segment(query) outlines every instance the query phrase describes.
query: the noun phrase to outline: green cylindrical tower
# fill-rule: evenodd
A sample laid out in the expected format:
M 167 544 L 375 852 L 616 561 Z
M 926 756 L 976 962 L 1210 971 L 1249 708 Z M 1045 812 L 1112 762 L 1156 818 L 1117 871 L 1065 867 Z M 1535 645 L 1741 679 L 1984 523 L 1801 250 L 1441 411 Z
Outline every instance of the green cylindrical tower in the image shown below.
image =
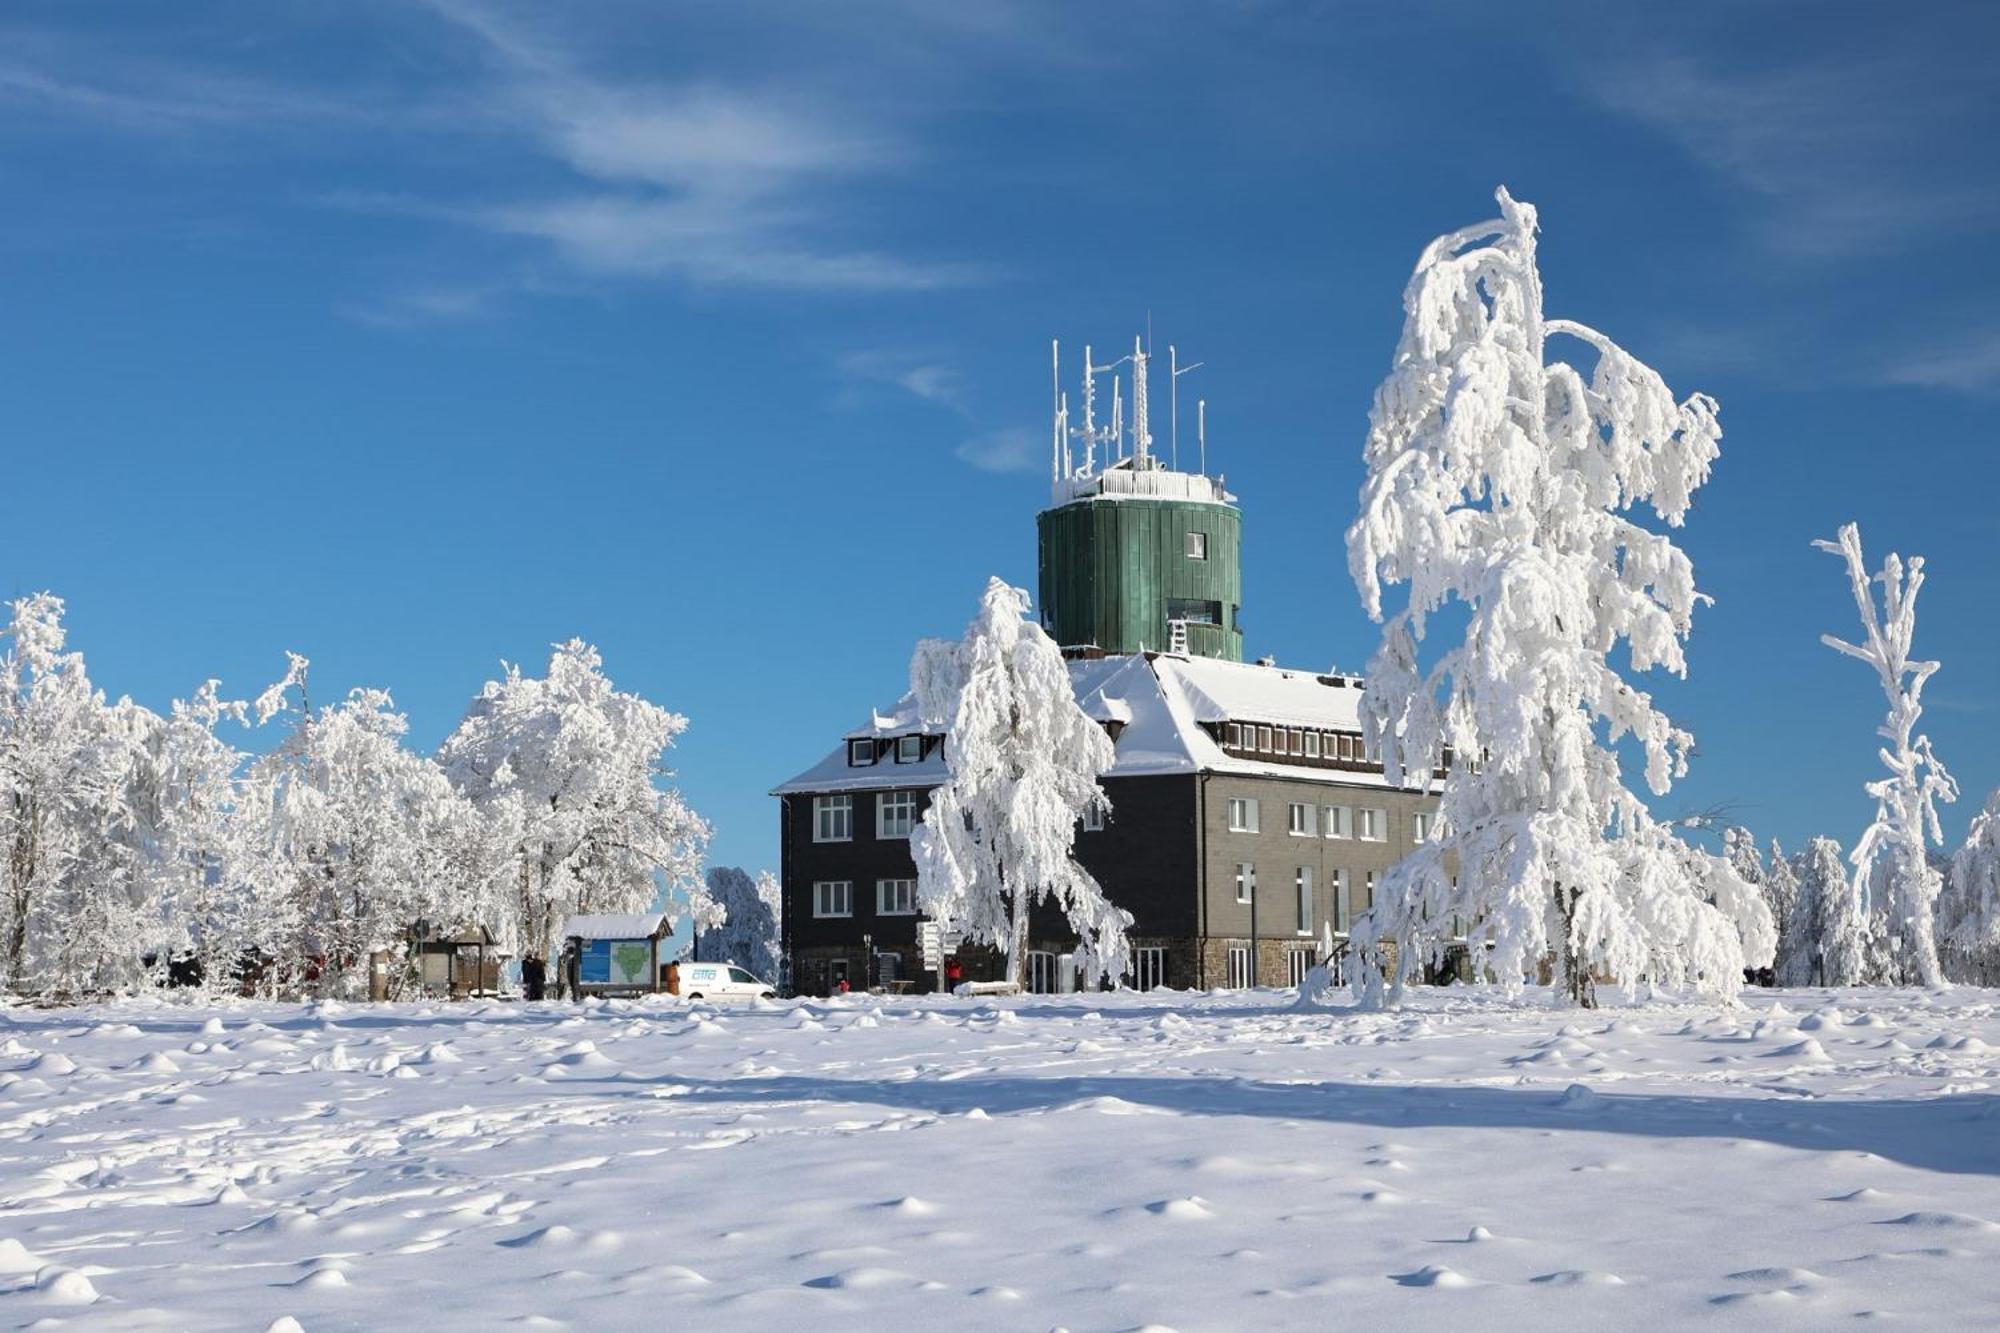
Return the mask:
M 1062 648 L 1120 653 L 1170 650 L 1235 661 L 1243 660 L 1240 513 L 1218 479 L 1169 470 L 1143 453 L 1089 475 L 1059 479 L 1054 505 L 1038 514 L 1040 604 L 1044 626 Z

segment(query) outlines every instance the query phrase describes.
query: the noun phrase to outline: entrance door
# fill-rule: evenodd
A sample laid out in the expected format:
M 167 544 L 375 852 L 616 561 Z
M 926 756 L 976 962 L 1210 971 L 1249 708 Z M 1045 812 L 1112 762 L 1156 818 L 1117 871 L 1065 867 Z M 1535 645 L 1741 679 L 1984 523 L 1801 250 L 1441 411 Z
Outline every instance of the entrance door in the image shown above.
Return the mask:
M 827 966 L 828 970 L 827 985 L 829 994 L 838 993 L 841 989 L 841 982 L 849 980 L 848 962 L 845 958 L 830 960 Z
M 1028 988 L 1031 992 L 1039 994 L 1053 993 L 1057 987 L 1057 956 L 1051 952 L 1039 951 L 1029 951 L 1026 956 Z

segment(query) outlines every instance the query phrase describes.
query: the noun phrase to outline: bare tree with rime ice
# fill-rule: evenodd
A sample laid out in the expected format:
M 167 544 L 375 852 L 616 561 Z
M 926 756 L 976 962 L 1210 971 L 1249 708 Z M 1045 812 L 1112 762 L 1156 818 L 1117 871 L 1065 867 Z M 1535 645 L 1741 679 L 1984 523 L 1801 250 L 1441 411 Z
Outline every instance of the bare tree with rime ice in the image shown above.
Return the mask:
M 1922 556 L 1905 561 L 1892 552 L 1876 575 L 1867 573 L 1857 524 L 1842 526 L 1835 540 L 1815 540 L 1814 547 L 1842 557 L 1867 640 L 1859 646 L 1832 635 L 1821 635 L 1824 644 L 1874 668 L 1889 707 L 1878 733 L 1888 742 L 1878 752 L 1890 775 L 1867 784 L 1866 791 L 1877 800 L 1877 815 L 1852 852 L 1855 894 L 1864 908 L 1875 907 L 1886 915 L 1897 963 L 1925 986 L 1944 986 L 1934 919 L 1944 877 L 1928 856 L 1931 844 L 1943 842 L 1935 803 L 1956 801 L 1958 785 L 1934 754 L 1927 736 L 1915 733 L 1923 688 L 1941 663 L 1911 659 L 1917 598 L 1925 578 Z M 1871 586 L 1881 585 L 1880 605 Z

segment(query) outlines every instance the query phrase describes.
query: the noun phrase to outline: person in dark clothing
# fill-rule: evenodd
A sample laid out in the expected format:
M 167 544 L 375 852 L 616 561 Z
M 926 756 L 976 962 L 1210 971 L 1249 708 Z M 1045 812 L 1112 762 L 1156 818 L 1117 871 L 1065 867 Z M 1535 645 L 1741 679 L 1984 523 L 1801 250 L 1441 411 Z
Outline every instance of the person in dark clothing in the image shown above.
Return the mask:
M 529 1001 L 541 1001 L 545 998 L 546 966 L 543 959 L 538 956 L 531 955 L 523 958 L 521 966 L 522 981 L 525 997 Z

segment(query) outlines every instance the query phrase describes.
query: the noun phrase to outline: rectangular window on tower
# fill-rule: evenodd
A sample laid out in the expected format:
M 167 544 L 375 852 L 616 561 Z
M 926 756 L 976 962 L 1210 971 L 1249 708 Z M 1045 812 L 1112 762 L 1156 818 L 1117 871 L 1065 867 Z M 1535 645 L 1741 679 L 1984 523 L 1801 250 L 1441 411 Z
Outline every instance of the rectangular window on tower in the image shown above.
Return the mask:
M 1167 605 L 1167 617 L 1169 621 L 1181 620 L 1191 624 L 1216 625 L 1221 621 L 1221 605 L 1218 601 L 1197 599 L 1169 598 Z
M 1207 537 L 1205 533 L 1189 531 L 1185 535 L 1185 550 L 1187 558 L 1194 560 L 1206 560 L 1208 552 L 1207 547 Z

